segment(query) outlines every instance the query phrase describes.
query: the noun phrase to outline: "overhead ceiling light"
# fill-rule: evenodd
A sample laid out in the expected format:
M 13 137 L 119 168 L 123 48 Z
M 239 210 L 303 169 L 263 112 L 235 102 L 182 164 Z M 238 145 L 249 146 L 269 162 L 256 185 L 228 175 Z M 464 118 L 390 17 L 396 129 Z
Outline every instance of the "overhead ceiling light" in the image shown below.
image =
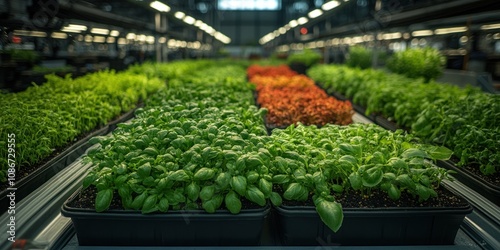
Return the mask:
M 120 45 L 125 45 L 129 42 L 124 38 L 119 38 L 117 43 Z
M 83 31 L 75 29 L 71 29 L 67 27 L 65 27 L 61 29 L 62 32 L 75 33 L 80 33 Z
M 325 11 L 331 10 L 332 9 L 340 5 L 341 4 L 337 1 L 330 1 L 325 3 L 324 3 L 321 8 Z
M 167 40 L 166 37 L 160 37 L 158 40 L 159 43 L 162 44 L 166 43 Z
M 159 1 L 155 1 L 150 3 L 150 7 L 151 7 L 161 12 L 169 12 L 171 8 L 167 5 Z
M 414 37 L 416 37 L 431 36 L 435 33 L 431 30 L 416 30 L 418 31 L 414 31 L 410 34 Z
M 147 36 L 145 41 L 150 44 L 152 44 L 156 41 L 155 40 L 154 36 Z
M 87 28 L 85 25 L 69 24 L 67 25 L 69 26 L 65 26 L 71 29 L 80 30 L 84 31 L 88 29 Z
M 463 26 L 461 27 L 455 27 L 445 28 L 437 29 L 433 32 L 437 35 L 440 35 L 454 33 L 459 33 L 467 31 L 467 28 Z
M 189 16 L 185 16 L 183 20 L 185 23 L 192 25 L 196 22 L 196 19 L 192 18 L 194 17 Z
M 108 35 L 109 34 L 109 30 L 108 29 L 96 28 L 92 28 L 90 32 L 94 34 L 104 35 Z
M 116 39 L 114 38 L 116 37 L 107 37 L 106 42 L 109 43 L 114 43 Z
M 497 24 L 491 24 L 483 25 L 480 27 L 482 31 L 483 30 L 498 29 L 500 29 L 500 23 L 495 23 Z
M 297 20 L 291 20 L 289 23 L 290 27 L 293 28 L 297 26 L 298 26 L 298 24 Z
M 281 26 L 278 30 L 280 34 L 285 34 L 287 30 L 285 29 L 287 28 L 282 27 Z
M 204 24 L 203 23 L 201 20 L 197 20 L 194 24 L 194 26 L 199 27 L 200 27 Z
M 290 24 L 287 24 L 283 27 L 287 30 L 291 29 L 291 28 Z
M 115 37 L 119 36 L 120 32 L 117 30 L 112 30 L 109 35 Z
M 301 25 L 302 25 L 308 22 L 308 19 L 306 17 L 302 17 L 298 19 L 297 20 L 298 24 Z
M 39 37 L 45 37 L 48 35 L 44 32 L 37 31 L 21 30 L 14 30 L 13 34 L 17 36 L 22 36 Z
M 107 39 L 103 36 L 94 36 L 93 41 L 93 42 L 98 43 L 104 43 L 106 40 Z
M 129 33 L 126 35 L 126 39 L 133 40 L 137 39 L 136 38 L 136 34 L 134 33 Z
M 184 12 L 178 11 L 176 12 L 175 12 L 174 16 L 179 19 L 183 19 L 186 15 Z
M 400 32 L 397 32 L 393 33 L 387 33 L 382 35 L 382 39 L 385 40 L 389 40 L 398 39 L 402 37 L 402 34 Z
M 146 41 L 146 35 L 142 34 L 141 34 L 137 36 L 136 39 L 137 41 L 144 42 Z
M 92 42 L 93 38 L 91 35 L 86 35 L 84 39 L 84 41 L 89 43 Z
M 58 32 L 53 32 L 51 35 L 52 38 L 59 39 L 65 39 L 67 38 L 67 34 L 66 33 Z
M 322 15 L 323 13 L 324 12 L 320 9 L 316 9 L 308 13 L 308 16 L 312 19 L 316 18 Z

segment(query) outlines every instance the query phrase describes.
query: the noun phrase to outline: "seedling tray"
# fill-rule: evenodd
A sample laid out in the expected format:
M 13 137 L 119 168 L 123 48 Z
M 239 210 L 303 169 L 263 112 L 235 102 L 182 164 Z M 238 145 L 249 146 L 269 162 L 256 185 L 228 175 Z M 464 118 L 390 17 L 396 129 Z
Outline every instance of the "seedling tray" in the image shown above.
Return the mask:
M 62 208 L 62 215 L 70 217 L 74 226 L 80 246 L 212 246 L 254 246 L 260 243 L 264 223 L 270 211 L 270 205 L 257 209 L 242 210 L 239 214 L 234 215 L 225 210 L 220 210 L 211 215 L 201 210 L 181 211 L 170 211 L 166 213 L 149 214 L 145 215 L 137 211 L 114 210 L 98 213 L 91 209 L 85 209 L 69 207 L 68 203 L 78 195 L 78 190 L 65 202 Z
M 458 230 L 466 214 L 472 213 L 472 207 L 468 206 L 457 208 L 398 208 L 358 209 L 348 208 L 344 209 L 344 219 L 341 229 L 335 233 L 328 228 L 321 220 L 314 207 L 293 207 L 281 206 L 276 208 L 279 234 L 282 245 L 295 246 L 333 246 L 337 245 L 376 246 L 405 245 L 453 245 Z

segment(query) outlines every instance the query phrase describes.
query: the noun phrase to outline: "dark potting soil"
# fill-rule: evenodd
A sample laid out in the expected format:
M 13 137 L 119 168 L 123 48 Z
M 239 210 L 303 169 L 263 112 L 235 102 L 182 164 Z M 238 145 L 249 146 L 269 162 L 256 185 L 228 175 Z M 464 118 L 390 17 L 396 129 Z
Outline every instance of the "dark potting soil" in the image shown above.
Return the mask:
M 70 208 L 95 209 L 95 201 L 97 190 L 94 186 L 91 186 L 86 189 L 81 191 L 75 198 L 67 204 Z M 114 190 L 112 202 L 108 210 L 124 210 L 121 199 L 118 193 Z M 241 209 L 258 209 L 263 207 L 258 205 L 243 198 L 241 199 L 242 205 Z M 219 209 L 220 210 L 227 210 L 224 201 Z M 198 198 L 198 206 L 202 211 L 202 203 Z
M 500 172 L 496 172 L 495 174 L 489 175 L 484 175 L 480 170 L 480 168 L 478 164 L 469 164 L 462 167 L 462 168 L 479 178 L 492 185 L 496 186 L 500 186 Z M 459 169 L 461 167 L 456 164 L 460 161 L 457 157 L 453 156 L 451 160 Z
M 350 190 L 345 191 L 340 195 L 335 195 L 336 201 L 341 204 L 344 209 L 347 208 L 406 208 L 404 207 L 412 208 L 416 207 L 427 208 L 449 208 L 466 207 L 468 204 L 466 200 L 454 194 L 443 187 L 436 189 L 437 197 L 429 199 L 425 201 L 419 202 L 418 198 L 406 192 L 402 192 L 399 200 L 393 200 L 388 197 L 387 193 L 377 189 L 371 190 L 371 193 L 361 193 L 360 191 Z M 312 199 L 309 199 L 304 202 L 283 200 L 283 205 L 288 206 L 314 206 Z M 280 192 L 280 189 L 275 191 Z

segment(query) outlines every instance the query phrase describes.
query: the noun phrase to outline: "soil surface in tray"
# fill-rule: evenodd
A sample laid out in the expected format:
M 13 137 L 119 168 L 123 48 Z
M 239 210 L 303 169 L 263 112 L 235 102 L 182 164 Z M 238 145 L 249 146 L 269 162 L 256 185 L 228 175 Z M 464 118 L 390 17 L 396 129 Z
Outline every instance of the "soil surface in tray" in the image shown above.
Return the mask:
M 465 207 L 469 205 L 466 200 L 456 195 L 441 186 L 440 188 L 436 190 L 438 196 L 434 198 L 430 198 L 426 201 L 420 202 L 414 197 L 406 192 L 402 192 L 399 200 L 391 200 L 386 193 L 380 190 L 375 189 L 368 193 L 363 194 L 359 191 L 353 190 L 347 190 L 341 195 L 335 195 L 336 201 L 341 204 L 343 208 L 391 208 L 403 207 L 442 208 L 450 208 Z M 314 206 L 312 199 L 307 199 L 309 200 L 304 202 L 283 200 L 283 205 L 288 206 Z M 281 193 L 280 190 L 276 190 L 276 191 Z
M 470 164 L 462 167 L 464 169 L 476 176 L 476 177 L 481 179 L 495 186 L 500 186 L 500 172 L 496 172 L 495 174 L 491 175 L 484 175 L 480 170 L 479 165 L 475 164 Z M 459 161 L 459 159 L 455 157 L 452 157 L 451 161 L 459 168 L 461 168 L 460 166 L 457 166 L 457 164 Z
M 67 205 L 72 208 L 95 209 L 95 201 L 97 190 L 94 186 L 91 186 L 86 189 L 82 191 L 71 201 Z M 113 198 L 109 210 L 124 210 L 122 204 L 121 199 L 116 190 L 113 194 Z M 241 210 L 249 209 L 258 209 L 263 207 L 256 204 L 245 199 L 241 200 L 242 205 Z M 220 210 L 227 210 L 224 201 L 219 209 Z M 202 211 L 202 205 L 200 200 L 198 198 L 198 206 Z

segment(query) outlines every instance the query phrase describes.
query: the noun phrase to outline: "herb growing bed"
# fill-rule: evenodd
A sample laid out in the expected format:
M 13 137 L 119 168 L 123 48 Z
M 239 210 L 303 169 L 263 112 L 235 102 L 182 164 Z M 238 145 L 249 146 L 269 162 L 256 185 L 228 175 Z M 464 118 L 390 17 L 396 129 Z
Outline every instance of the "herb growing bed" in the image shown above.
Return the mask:
M 428 143 L 446 146 L 453 150 L 455 160 L 441 165 L 457 171 L 457 177 L 467 183 L 479 193 L 489 194 L 487 198 L 498 204 L 500 197 L 500 143 L 500 127 L 498 123 L 500 116 L 500 96 L 481 92 L 479 89 L 469 88 L 462 89 L 451 85 L 432 82 L 424 83 L 422 79 L 411 79 L 401 76 L 371 69 L 367 70 L 354 69 L 343 66 L 321 65 L 312 69 L 308 72 L 313 79 L 322 83 L 324 88 L 330 91 L 337 91 L 345 95 L 355 103 L 366 108 L 366 114 L 375 114 L 377 123 L 389 129 L 404 128 Z
M 258 245 L 264 221 L 270 209 L 267 200 L 273 195 L 270 176 L 267 169 L 262 166 L 262 158 L 269 157 L 265 151 L 260 150 L 268 138 L 262 122 L 263 109 L 259 111 L 253 104 L 252 86 L 245 82 L 245 71 L 238 67 L 207 68 L 196 73 L 170 80 L 169 88 L 148 99 L 144 108 L 136 111 L 136 118 L 127 124 L 120 124 L 110 137 L 95 137 L 91 143 L 99 143 L 100 147 L 88 152 L 88 161 L 94 165 L 84 180 L 83 189 L 95 188 L 94 195 L 75 194 L 74 199 L 86 199 L 95 197 L 94 207 L 72 208 L 68 201 L 62 210 L 63 214 L 72 218 L 81 244 L 132 245 L 217 245 L 221 244 L 248 245 Z M 100 234 L 93 234 L 95 226 L 105 231 L 118 230 L 117 234 L 106 234 L 105 241 Z M 136 228 L 146 228 L 145 234 L 127 239 L 128 235 L 135 234 Z M 158 225 L 155 218 L 172 225 L 173 231 Z M 111 208 L 115 199 L 121 200 L 121 212 Z M 243 225 L 253 230 L 249 233 L 245 230 L 237 230 Z M 253 203 L 251 208 L 244 207 L 246 201 Z M 184 221 L 189 214 L 189 224 Z M 99 224 L 88 224 L 89 220 Z M 122 226 L 116 229 L 114 223 Z M 127 223 L 134 227 L 125 227 Z
M 1 204 L 7 204 L 8 200 L 6 199 L 7 187 L 17 188 L 16 199 L 20 200 L 84 152 L 88 146 L 86 143 L 90 137 L 108 132 L 110 127 L 106 124 L 112 120 L 121 122 L 132 114 L 126 112 L 136 107 L 137 103 L 165 85 L 158 79 L 150 79 L 146 77 L 128 73 L 115 73 L 111 70 L 88 75 L 77 79 L 63 78 L 52 75 L 46 75 L 47 83 L 42 86 L 34 86 L 23 92 L 12 94 L 3 94 L 0 103 L 4 108 L 0 113 L 0 119 L 3 125 L 0 129 L 0 134 L 7 139 L 7 134 L 14 134 L 16 142 L 15 147 L 15 164 L 10 163 L 16 170 L 14 182 L 8 182 L 7 146 L 5 141 L 0 141 L 0 155 L 5 156 L 1 158 L 1 163 L 0 179 L 2 183 Z M 2 208 L 8 209 L 6 205 Z
M 297 245 L 339 244 L 346 245 L 370 245 L 453 244 L 456 233 L 466 214 L 473 210 L 466 201 L 442 188 L 441 181 L 449 178 L 449 171 L 432 164 L 438 159 L 448 159 L 452 153 L 448 149 L 419 143 L 414 137 L 400 130 L 392 132 L 374 125 L 354 124 L 346 126 L 327 125 L 319 129 L 314 126 L 291 126 L 287 129 L 274 131 L 266 147 L 273 157 L 269 165 L 276 191 L 284 198 L 283 205 L 277 207 L 280 231 L 284 244 Z M 421 230 L 425 232 L 416 234 Z

